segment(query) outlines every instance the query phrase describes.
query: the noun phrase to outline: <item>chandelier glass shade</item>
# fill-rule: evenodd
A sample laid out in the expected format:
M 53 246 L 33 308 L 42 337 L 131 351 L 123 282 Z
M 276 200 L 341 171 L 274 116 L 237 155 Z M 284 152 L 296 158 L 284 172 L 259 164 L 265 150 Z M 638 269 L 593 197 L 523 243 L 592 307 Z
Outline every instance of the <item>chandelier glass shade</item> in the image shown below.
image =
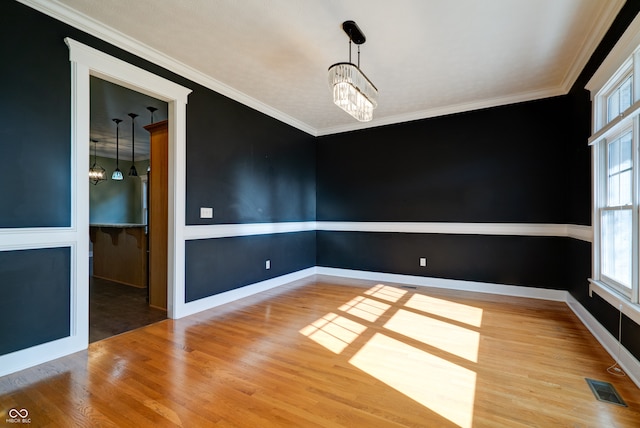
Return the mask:
M 364 122 L 373 120 L 373 111 L 377 106 L 377 97 L 378 93 L 377 89 L 355 64 L 344 62 L 332 65 L 329 69 L 329 84 L 333 92 L 333 101 L 339 107 L 359 121 Z
M 119 181 L 123 180 L 124 178 L 122 172 L 118 169 L 120 168 L 116 168 L 112 174 L 112 180 Z

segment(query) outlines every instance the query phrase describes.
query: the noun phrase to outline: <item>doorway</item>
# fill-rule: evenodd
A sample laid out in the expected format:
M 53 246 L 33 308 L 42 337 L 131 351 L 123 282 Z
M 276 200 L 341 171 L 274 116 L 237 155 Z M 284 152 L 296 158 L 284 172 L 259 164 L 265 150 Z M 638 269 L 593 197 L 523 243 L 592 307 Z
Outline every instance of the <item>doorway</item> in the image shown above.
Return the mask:
M 72 204 L 71 226 L 64 236 L 72 249 L 72 257 L 70 337 L 61 340 L 47 348 L 53 354 L 61 356 L 86 349 L 88 345 L 89 283 L 89 183 L 87 179 L 86 162 L 90 155 L 90 116 L 90 76 L 94 76 L 156 98 L 168 103 L 168 148 L 169 152 L 168 181 L 168 229 L 167 317 L 178 318 L 185 315 L 184 290 L 185 221 L 184 214 L 185 200 L 186 112 L 187 98 L 191 90 L 77 41 L 68 37 L 64 39 L 68 47 L 71 66 L 71 120 Z
M 168 199 L 159 197 L 166 193 L 167 181 L 167 139 L 158 140 L 157 128 L 167 128 L 168 103 L 91 75 L 90 80 L 90 130 L 89 243 L 89 343 L 160 321 L 167 318 L 166 292 L 167 226 L 166 217 Z

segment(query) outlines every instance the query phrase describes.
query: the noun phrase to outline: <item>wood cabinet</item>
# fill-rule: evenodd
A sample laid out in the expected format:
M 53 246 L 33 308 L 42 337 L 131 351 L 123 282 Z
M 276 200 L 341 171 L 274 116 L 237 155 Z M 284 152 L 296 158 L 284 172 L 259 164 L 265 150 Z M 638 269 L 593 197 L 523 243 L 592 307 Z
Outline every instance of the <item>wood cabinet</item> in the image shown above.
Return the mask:
M 148 180 L 149 207 L 148 218 L 149 228 L 148 232 L 149 238 L 149 305 L 158 308 L 167 310 L 167 269 L 168 247 L 168 121 L 164 120 L 143 127 L 150 133 L 150 170 L 148 174 Z

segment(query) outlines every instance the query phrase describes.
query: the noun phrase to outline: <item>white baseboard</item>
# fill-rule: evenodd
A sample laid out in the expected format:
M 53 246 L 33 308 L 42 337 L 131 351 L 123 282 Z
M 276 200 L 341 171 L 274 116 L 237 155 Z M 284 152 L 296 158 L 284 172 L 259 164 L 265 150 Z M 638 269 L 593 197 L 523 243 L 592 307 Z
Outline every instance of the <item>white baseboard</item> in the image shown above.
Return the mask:
M 178 318 L 180 318 L 222 305 L 237 300 L 254 295 L 260 292 L 284 285 L 297 280 L 309 277 L 315 274 L 316 268 L 312 267 L 256 283 L 221 293 L 184 304 Z
M 384 273 L 333 268 L 321 267 L 316 267 L 317 274 L 340 277 L 378 281 L 392 282 L 426 287 L 443 288 L 454 290 L 478 292 L 519 297 L 522 297 L 565 302 L 567 292 L 563 290 L 558 290 L 487 283 L 459 280 Z
M 62 357 L 87 349 L 87 337 L 81 339 L 76 336 L 67 337 L 24 349 L 0 356 L 0 377 L 25 369 Z
M 595 338 L 620 366 L 631 380 L 640 388 L 640 362 L 629 352 L 623 347 L 619 346 L 618 340 L 605 329 L 574 297 L 567 293 L 567 298 L 566 303 Z

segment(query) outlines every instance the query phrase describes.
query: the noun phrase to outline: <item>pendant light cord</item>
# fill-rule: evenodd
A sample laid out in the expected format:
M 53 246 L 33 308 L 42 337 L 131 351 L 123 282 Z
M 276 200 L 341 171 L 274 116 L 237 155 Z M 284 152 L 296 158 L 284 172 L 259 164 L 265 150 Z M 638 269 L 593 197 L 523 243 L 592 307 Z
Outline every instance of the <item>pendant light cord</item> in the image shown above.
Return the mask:
M 138 115 L 134 113 L 127 114 L 131 117 L 132 121 L 132 164 L 135 164 L 135 119 Z
M 119 122 L 116 122 L 117 127 L 116 130 L 116 137 L 117 141 L 116 150 L 116 169 L 119 169 Z
M 350 30 L 348 34 L 349 36 L 349 63 L 352 63 L 352 34 Z M 361 44 L 357 43 L 357 67 L 360 68 L 360 45 Z

